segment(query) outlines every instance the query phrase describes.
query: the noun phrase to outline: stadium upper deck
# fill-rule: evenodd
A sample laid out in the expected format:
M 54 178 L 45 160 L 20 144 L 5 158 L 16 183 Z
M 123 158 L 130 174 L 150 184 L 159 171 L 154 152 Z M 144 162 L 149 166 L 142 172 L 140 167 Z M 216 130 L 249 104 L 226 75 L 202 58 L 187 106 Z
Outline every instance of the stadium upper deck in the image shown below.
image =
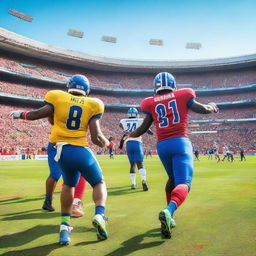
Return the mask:
M 237 69 L 252 67 L 256 67 L 256 54 L 229 58 L 194 61 L 145 61 L 135 60 L 117 59 L 95 56 L 83 53 L 51 46 L 22 36 L 4 29 L 0 27 L 0 49 L 2 49 L 22 54 L 27 56 L 34 57 L 44 60 L 80 67 L 103 71 L 143 73 L 156 73 L 165 70 L 169 72 L 180 73 L 209 71 Z

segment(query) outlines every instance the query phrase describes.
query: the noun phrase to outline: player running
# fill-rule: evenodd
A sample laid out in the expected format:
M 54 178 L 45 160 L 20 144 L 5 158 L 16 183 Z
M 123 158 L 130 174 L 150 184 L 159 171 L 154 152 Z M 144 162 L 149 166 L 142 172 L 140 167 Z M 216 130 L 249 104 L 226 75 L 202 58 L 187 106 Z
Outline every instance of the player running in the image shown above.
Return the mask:
M 136 166 L 137 166 L 142 182 L 143 191 L 148 191 L 148 186 L 146 180 L 146 170 L 143 164 L 144 156 L 144 150 L 143 148 L 141 135 L 137 137 L 129 138 L 126 141 L 126 150 L 127 154 L 130 164 L 130 173 L 131 185 L 131 189 L 136 189 Z M 138 111 L 137 109 L 133 107 L 128 110 L 128 118 L 122 119 L 120 121 L 119 126 L 126 132 L 131 132 L 133 131 L 142 124 L 143 120 L 143 118 L 139 118 Z M 149 129 L 147 132 L 152 135 L 153 134 Z
M 103 240 L 107 239 L 108 235 L 106 228 L 105 205 L 107 196 L 106 185 L 102 175 L 102 171 L 93 153 L 88 147 L 87 131 L 89 127 L 92 142 L 100 147 L 108 146 L 109 142 L 105 137 L 101 131 L 100 125 L 99 121 L 104 111 L 104 104 L 99 99 L 88 97 L 90 86 L 88 79 L 84 76 L 80 75 L 74 75 L 67 82 L 68 92 L 57 90 L 53 90 L 48 92 L 45 97 L 46 105 L 39 109 L 27 112 L 20 111 L 15 111 L 10 114 L 16 119 L 19 118 L 27 120 L 35 120 L 51 116 L 54 116 L 54 123 L 51 130 L 50 142 L 55 144 L 57 150 L 54 161 L 58 161 L 62 170 L 64 183 L 61 194 L 61 216 L 60 235 L 59 244 L 66 245 L 70 243 L 70 233 L 72 229 L 70 225 L 70 217 L 73 198 L 73 189 L 77 183 L 81 174 L 93 188 L 93 198 L 95 205 L 95 215 L 92 220 L 92 223 L 95 227 L 97 231 L 97 236 L 99 240 Z
M 174 212 L 183 202 L 186 198 L 190 189 L 193 173 L 193 155 L 191 142 L 188 138 L 188 111 L 189 109 L 197 113 L 208 114 L 213 112 L 217 113 L 218 109 L 215 103 L 210 103 L 206 105 L 200 103 L 195 100 L 196 96 L 192 89 L 186 89 L 176 90 L 176 83 L 174 77 L 170 74 L 166 72 L 161 72 L 154 78 L 154 86 L 155 96 L 144 99 L 141 103 L 141 110 L 147 114 L 142 125 L 128 135 L 128 139 L 140 136 L 146 132 L 153 122 L 156 128 L 157 140 L 157 150 L 160 158 L 169 178 L 166 184 L 166 191 L 167 207 L 159 213 L 159 219 L 161 223 L 161 233 L 164 238 L 171 238 L 171 230 L 176 226 L 173 216 Z
M 44 202 L 42 208 L 43 209 L 47 211 L 55 211 L 55 209 L 52 205 L 53 193 L 56 187 L 57 183 L 61 176 L 62 171 L 59 165 L 54 159 L 55 156 L 57 152 L 54 143 L 49 142 L 47 150 L 48 154 L 48 165 L 50 170 L 50 174 L 47 178 L 45 184 L 46 193 Z M 82 209 L 82 202 L 86 185 L 86 181 L 81 175 L 78 183 L 75 188 L 73 201 L 71 213 L 71 217 L 81 217 L 85 214 L 84 213 Z M 54 122 L 53 117 L 49 117 L 48 119 L 49 123 L 53 124 Z

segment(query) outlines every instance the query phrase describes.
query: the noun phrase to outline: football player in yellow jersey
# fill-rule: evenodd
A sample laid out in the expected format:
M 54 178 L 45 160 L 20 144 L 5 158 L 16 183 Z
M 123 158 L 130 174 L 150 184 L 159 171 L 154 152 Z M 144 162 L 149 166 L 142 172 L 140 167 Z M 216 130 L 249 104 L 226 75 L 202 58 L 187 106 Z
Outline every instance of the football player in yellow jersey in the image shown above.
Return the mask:
M 106 187 L 100 166 L 93 153 L 88 147 L 87 133 L 88 127 L 90 132 L 92 142 L 100 147 L 105 147 L 109 146 L 109 140 L 102 134 L 99 121 L 104 111 L 104 104 L 99 99 L 88 97 L 90 86 L 88 79 L 84 76 L 80 75 L 74 75 L 67 82 L 68 92 L 57 90 L 53 90 L 48 92 L 45 97 L 45 106 L 33 111 L 26 112 L 18 110 L 11 113 L 11 116 L 15 119 L 20 118 L 26 120 L 36 120 L 54 115 L 54 123 L 51 130 L 50 142 L 56 145 L 57 151 L 55 159 L 59 164 L 62 170 L 64 183 L 61 194 L 61 214 L 60 237 L 59 244 L 65 245 L 70 243 L 70 233 L 72 229 L 70 226 L 70 217 L 74 188 L 78 181 L 80 174 L 86 179 L 93 188 L 93 198 L 95 205 L 95 215 L 92 222 L 97 231 L 97 236 L 99 240 L 103 240 L 107 239 L 108 235 L 106 228 L 105 206 L 107 195 Z

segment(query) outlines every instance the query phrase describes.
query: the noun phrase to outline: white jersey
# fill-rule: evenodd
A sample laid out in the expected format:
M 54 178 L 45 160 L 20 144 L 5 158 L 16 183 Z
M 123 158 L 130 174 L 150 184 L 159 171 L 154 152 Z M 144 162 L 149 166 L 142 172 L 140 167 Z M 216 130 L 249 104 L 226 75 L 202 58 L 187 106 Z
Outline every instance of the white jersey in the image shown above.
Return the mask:
M 142 124 L 143 120 L 143 118 L 128 118 L 124 119 L 121 119 L 120 121 L 120 125 L 121 123 L 124 130 L 125 131 L 132 132 L 136 129 Z M 133 138 L 129 138 L 125 141 L 127 142 L 128 141 L 137 141 L 142 142 L 142 138 L 140 135 L 139 137 Z

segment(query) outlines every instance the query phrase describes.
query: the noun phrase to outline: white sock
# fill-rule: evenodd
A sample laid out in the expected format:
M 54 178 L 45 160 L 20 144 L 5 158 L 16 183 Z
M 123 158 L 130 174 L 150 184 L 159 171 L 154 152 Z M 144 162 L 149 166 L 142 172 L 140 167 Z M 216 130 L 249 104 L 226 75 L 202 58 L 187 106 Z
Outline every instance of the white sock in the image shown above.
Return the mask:
M 141 168 L 140 170 L 139 168 L 139 173 L 141 177 L 142 181 L 146 181 L 146 169 L 145 168 Z
M 136 185 L 136 173 L 130 173 L 130 177 L 131 181 L 132 184 Z
M 81 201 L 79 198 L 74 198 L 73 201 L 74 206 L 75 205 L 79 205 Z

